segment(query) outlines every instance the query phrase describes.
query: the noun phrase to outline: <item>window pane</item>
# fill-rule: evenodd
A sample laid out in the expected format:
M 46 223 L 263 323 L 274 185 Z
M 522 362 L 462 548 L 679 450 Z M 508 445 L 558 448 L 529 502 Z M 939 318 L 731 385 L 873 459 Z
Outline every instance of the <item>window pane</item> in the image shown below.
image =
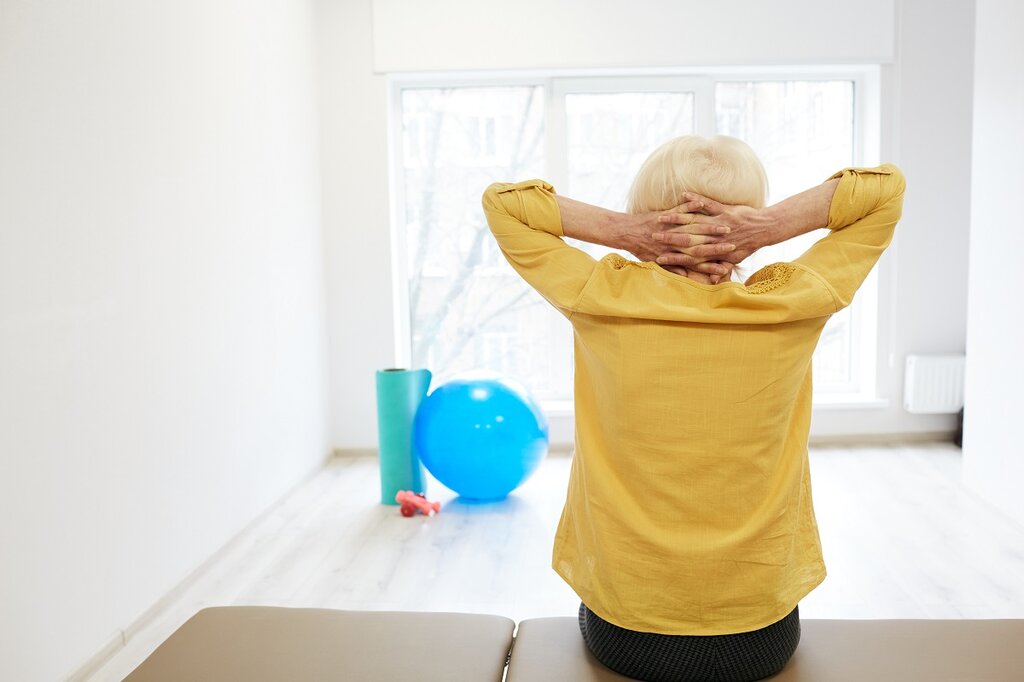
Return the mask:
M 466 370 L 489 370 L 521 380 L 540 398 L 550 397 L 569 384 L 570 363 L 551 354 L 551 348 L 570 348 L 572 338 L 565 322 L 507 265 L 486 227 L 480 204 L 481 193 L 489 183 L 543 176 L 543 89 L 537 86 L 409 89 L 402 91 L 402 137 L 405 228 L 407 246 L 413 366 L 431 368 L 439 382 Z
M 479 204 L 480 192 L 492 181 L 545 177 L 544 89 L 539 86 L 404 88 L 401 93 L 402 134 L 400 144 L 413 365 L 432 368 L 440 382 L 465 370 L 484 369 L 520 379 L 541 399 L 571 398 L 571 327 L 522 281 L 503 259 L 486 228 Z M 718 82 L 715 91 L 717 130 L 749 141 L 764 161 L 770 176 L 773 202 L 822 180 L 828 173 L 853 162 L 853 84 L 848 81 Z M 673 137 L 694 132 L 694 92 L 625 92 L 621 93 L 574 93 L 565 95 L 566 139 L 552 146 L 566 150 L 567 158 L 558 161 L 569 172 L 558 190 L 583 201 L 618 210 L 624 209 L 626 191 L 641 163 L 656 146 Z M 835 315 L 824 331 L 814 365 L 817 390 L 848 390 L 855 387 L 857 346 L 853 342 L 852 310 Z M 793 259 L 821 234 L 814 234 L 801 242 L 765 250 L 743 268 L 746 275 L 767 262 Z M 608 251 L 588 245 L 584 247 L 598 258 Z
M 754 148 L 765 165 L 770 185 L 769 203 L 774 203 L 823 181 L 832 172 L 854 163 L 854 90 L 852 81 L 749 81 L 716 83 L 715 100 L 717 132 L 745 140 Z M 851 311 L 845 310 L 831 319 L 823 332 L 814 360 L 816 391 L 855 390 L 856 372 Z M 742 276 L 747 276 L 766 264 L 794 259 L 825 234 L 815 232 L 776 246 L 761 250 L 744 264 Z
M 770 179 L 770 202 L 778 201 L 818 183 L 839 168 L 853 163 L 853 81 L 758 81 L 754 82 L 724 82 L 716 84 L 716 117 L 718 133 L 741 138 L 755 149 L 764 163 Z
M 631 92 L 607 94 L 570 94 L 566 96 L 567 131 L 568 141 L 569 195 L 578 200 L 615 210 L 624 210 L 627 191 L 633 178 L 643 162 L 656 147 L 672 138 L 693 132 L 694 118 L 694 93 Z

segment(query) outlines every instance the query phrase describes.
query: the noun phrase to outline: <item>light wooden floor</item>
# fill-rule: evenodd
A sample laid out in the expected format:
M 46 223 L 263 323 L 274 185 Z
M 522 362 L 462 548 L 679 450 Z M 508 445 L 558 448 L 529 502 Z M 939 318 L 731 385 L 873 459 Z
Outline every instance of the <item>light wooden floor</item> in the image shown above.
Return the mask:
M 453 494 L 433 481 L 429 496 L 446 504 L 439 516 L 402 518 L 395 507 L 379 506 L 379 487 L 375 458 L 336 459 L 239 537 L 97 672 L 91 681 L 120 680 L 198 609 L 211 605 L 252 604 L 383 610 L 434 610 L 504 614 L 514 619 L 575 613 L 579 601 L 549 568 L 550 548 L 567 481 L 569 457 L 553 455 L 525 485 L 502 503 L 471 505 L 455 499 Z M 815 449 L 811 456 L 815 503 L 830 578 L 800 604 L 803 618 L 947 618 L 1024 617 L 1024 530 L 959 484 L 960 451 L 951 445 Z

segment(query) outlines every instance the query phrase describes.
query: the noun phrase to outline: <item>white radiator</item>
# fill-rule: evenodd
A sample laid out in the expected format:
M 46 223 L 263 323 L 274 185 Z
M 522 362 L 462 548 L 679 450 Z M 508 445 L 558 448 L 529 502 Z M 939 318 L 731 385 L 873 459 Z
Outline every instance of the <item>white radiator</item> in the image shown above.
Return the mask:
M 964 377 L 965 355 L 907 355 L 906 362 L 904 397 L 904 407 L 908 412 L 918 414 L 933 414 L 956 413 L 963 407 L 964 397 Z

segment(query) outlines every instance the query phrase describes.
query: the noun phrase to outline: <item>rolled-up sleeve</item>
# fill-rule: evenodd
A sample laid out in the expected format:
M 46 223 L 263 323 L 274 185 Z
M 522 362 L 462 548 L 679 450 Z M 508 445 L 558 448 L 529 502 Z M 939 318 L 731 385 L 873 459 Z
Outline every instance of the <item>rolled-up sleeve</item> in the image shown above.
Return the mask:
M 840 179 L 830 206 L 828 227 L 831 231 L 829 235 L 816 243 L 796 261 L 815 272 L 831 286 L 835 297 L 837 310 L 849 305 L 854 295 L 891 241 L 896 224 L 901 216 L 905 184 L 903 173 L 895 165 L 887 164 L 874 168 L 848 168 L 838 172 L 828 179 Z
M 576 304 L 594 269 L 596 261 L 588 254 L 565 243 L 563 237 L 561 218 L 553 187 L 540 179 L 516 183 L 495 183 L 488 187 L 483 195 L 482 203 L 489 227 L 506 259 L 523 279 L 555 307 L 568 314 Z

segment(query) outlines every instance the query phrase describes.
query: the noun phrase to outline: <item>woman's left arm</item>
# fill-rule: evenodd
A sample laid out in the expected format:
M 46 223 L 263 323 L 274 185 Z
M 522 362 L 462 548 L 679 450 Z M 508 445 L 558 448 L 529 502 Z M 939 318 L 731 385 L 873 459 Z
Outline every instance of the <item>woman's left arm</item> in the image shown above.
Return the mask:
M 562 239 L 563 229 L 553 187 L 540 179 L 515 183 L 494 183 L 486 189 L 482 198 L 482 205 L 489 228 L 506 259 L 525 281 L 554 306 L 568 315 L 590 277 L 596 262 L 590 255 L 565 243 Z

